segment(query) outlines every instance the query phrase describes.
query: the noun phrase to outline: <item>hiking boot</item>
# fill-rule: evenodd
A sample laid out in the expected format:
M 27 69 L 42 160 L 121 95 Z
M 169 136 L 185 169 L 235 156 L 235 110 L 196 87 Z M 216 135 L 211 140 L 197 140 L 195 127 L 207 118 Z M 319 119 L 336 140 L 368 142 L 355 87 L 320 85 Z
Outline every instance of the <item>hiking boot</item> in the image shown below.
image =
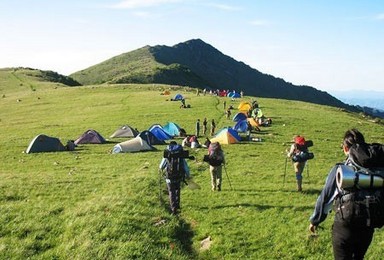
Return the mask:
M 219 185 L 217 189 L 219 191 L 221 191 L 221 186 Z

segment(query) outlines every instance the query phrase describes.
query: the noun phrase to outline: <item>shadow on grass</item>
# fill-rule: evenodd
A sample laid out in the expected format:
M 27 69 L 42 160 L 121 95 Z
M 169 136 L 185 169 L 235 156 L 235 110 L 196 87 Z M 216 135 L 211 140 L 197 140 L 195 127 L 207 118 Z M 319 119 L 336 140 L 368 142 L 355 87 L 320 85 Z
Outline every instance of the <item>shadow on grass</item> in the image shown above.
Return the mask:
M 313 206 L 298 206 L 286 205 L 288 206 L 280 205 L 265 205 L 261 204 L 243 203 L 234 203 L 236 204 L 219 205 L 211 207 L 201 207 L 198 209 L 205 210 L 219 209 L 228 208 L 237 208 L 241 207 L 245 208 L 249 207 L 250 208 L 255 208 L 259 211 L 264 211 L 270 209 L 277 209 L 275 208 L 284 209 L 295 209 L 295 211 L 307 211 L 313 209 Z
M 183 253 L 189 257 L 189 258 L 194 259 L 198 256 L 197 252 L 193 248 L 193 241 L 194 233 L 192 229 L 191 224 L 187 223 L 180 215 L 172 216 L 177 218 L 177 224 L 172 232 L 171 239 L 179 244 L 181 249 Z M 159 198 L 160 206 L 164 207 L 164 208 L 170 215 L 171 211 L 169 206 L 168 193 L 167 189 L 162 189 L 160 184 L 159 194 Z

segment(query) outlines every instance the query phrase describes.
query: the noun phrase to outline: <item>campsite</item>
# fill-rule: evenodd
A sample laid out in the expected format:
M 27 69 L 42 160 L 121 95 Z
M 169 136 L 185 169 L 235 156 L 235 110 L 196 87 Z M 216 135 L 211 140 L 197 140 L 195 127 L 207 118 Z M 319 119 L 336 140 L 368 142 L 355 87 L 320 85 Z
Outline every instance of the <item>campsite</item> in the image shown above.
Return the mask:
M 252 97 L 234 98 L 205 95 L 196 96 L 196 89 L 168 85 L 142 84 L 99 85 L 68 87 L 57 83 L 41 82 L 21 73 L 15 77 L 2 69 L 0 120 L 1 169 L 0 196 L 0 259 L 332 259 L 331 233 L 332 215 L 321 226 L 316 236 L 309 236 L 308 221 L 329 169 L 336 163 L 344 159 L 340 146 L 342 136 L 346 129 L 356 127 L 364 133 L 368 142 L 384 142 L 382 121 L 337 108 L 297 101 Z M 202 160 L 207 150 L 203 148 L 189 150 L 198 160 L 188 162 L 194 181 L 201 189 L 182 188 L 180 217 L 171 216 L 167 210 L 167 196 L 164 192 L 164 182 L 159 182 L 158 166 L 167 143 L 150 145 L 157 149 L 134 152 L 111 152 L 116 145 L 139 136 L 110 138 L 121 126 L 129 126 L 142 132 L 157 124 L 163 126 L 170 122 L 175 123 L 193 135 L 196 119 L 215 119 L 217 132 L 222 128 L 235 126 L 235 121 L 226 118 L 222 106 L 223 99 L 234 107 L 233 116 L 240 102 L 256 99 L 264 113 L 273 119 L 273 124 L 251 134 L 262 142 L 243 141 L 223 145 L 227 163 L 221 192 L 211 192 L 208 167 Z M 285 153 L 294 134 L 301 134 L 313 141 L 315 158 L 309 162 L 304 175 L 302 193 L 295 191 L 295 177 L 290 164 L 283 184 Z M 77 140 L 86 130 L 96 130 L 107 141 L 99 144 L 79 143 L 73 151 L 30 153 L 25 152 L 31 141 L 40 134 L 60 139 L 63 146 L 69 140 Z M 378 230 L 366 255 L 366 259 L 379 259 L 382 255 L 384 231 Z M 190 108 L 181 110 L 179 101 L 169 101 L 177 93 L 182 94 Z M 180 144 L 182 138 L 173 137 Z M 233 188 L 229 188 L 228 175 Z M 167 90 L 169 95 L 161 95 Z

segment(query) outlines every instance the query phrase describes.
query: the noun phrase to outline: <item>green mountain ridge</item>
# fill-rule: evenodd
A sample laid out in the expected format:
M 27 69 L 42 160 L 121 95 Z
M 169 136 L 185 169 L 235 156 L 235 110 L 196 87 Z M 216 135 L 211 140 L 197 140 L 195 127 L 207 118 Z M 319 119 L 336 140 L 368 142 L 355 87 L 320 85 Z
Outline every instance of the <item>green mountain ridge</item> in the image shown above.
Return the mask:
M 252 95 L 257 97 L 276 98 L 304 101 L 319 104 L 345 108 L 352 111 L 359 111 L 354 107 L 346 104 L 326 92 L 318 90 L 309 86 L 297 86 L 268 74 L 264 74 L 257 70 L 224 54 L 200 39 L 193 39 L 170 47 L 162 45 L 152 47 L 148 46 L 126 53 L 119 55 L 93 66 L 70 75 L 74 79 L 83 84 L 120 83 L 148 83 L 171 84 L 198 88 L 221 89 L 228 89 L 238 91 L 243 91 L 248 95 Z

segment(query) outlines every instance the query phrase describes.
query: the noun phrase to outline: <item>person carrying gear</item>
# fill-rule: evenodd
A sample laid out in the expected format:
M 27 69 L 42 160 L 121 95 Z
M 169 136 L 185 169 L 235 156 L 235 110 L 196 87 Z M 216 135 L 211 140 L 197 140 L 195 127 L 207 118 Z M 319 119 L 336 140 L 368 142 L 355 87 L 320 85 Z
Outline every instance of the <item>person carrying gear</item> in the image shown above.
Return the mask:
M 164 151 L 163 157 L 159 165 L 159 169 L 164 175 L 166 183 L 169 196 L 171 214 L 176 215 L 180 212 L 180 200 L 181 182 L 185 182 L 185 178 L 190 178 L 190 173 L 188 165 L 185 158 L 189 158 L 188 151 L 184 151 L 181 145 L 177 144 L 175 141 L 171 141 L 167 148 Z

